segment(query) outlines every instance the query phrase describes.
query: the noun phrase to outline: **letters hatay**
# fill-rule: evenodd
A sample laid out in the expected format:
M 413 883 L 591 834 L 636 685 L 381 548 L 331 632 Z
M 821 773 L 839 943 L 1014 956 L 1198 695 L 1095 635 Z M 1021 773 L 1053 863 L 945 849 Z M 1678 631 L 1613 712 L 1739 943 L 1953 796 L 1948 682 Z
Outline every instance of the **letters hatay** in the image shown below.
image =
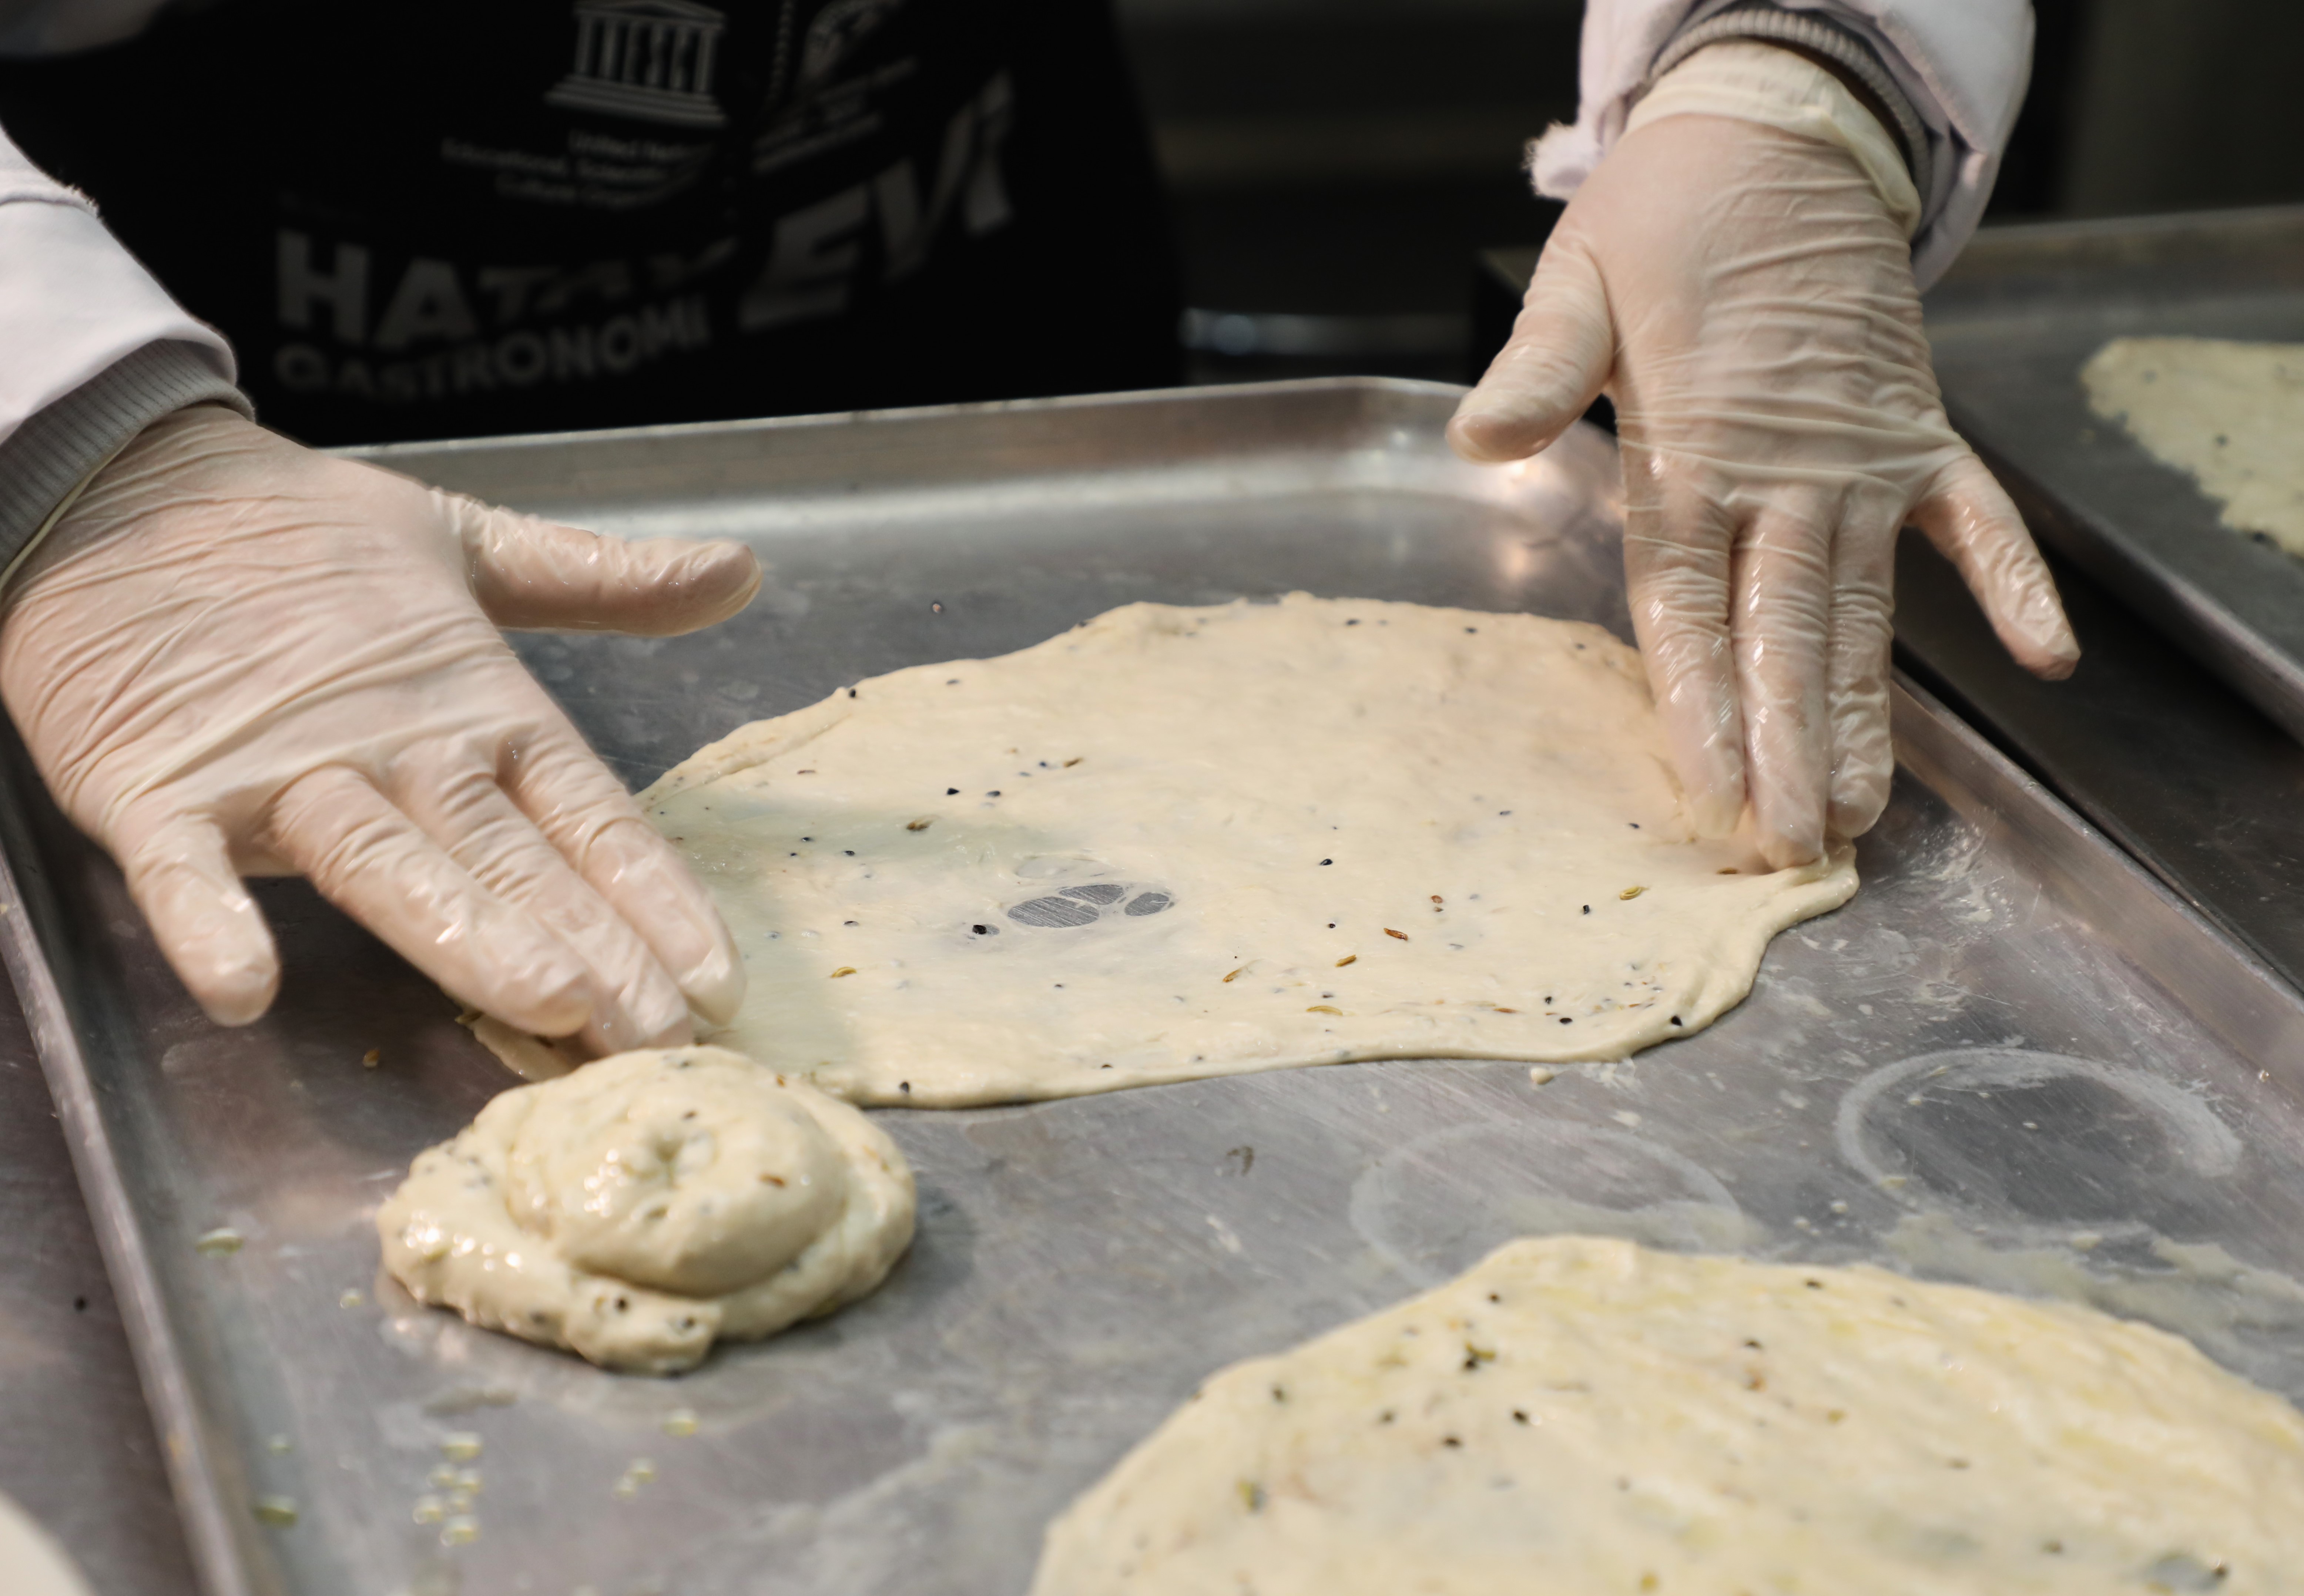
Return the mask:
M 577 0 L 575 56 L 570 73 L 545 96 L 548 104 L 645 121 L 694 127 L 720 127 L 726 118 L 711 96 L 715 56 L 724 24 L 721 12 L 683 0 Z

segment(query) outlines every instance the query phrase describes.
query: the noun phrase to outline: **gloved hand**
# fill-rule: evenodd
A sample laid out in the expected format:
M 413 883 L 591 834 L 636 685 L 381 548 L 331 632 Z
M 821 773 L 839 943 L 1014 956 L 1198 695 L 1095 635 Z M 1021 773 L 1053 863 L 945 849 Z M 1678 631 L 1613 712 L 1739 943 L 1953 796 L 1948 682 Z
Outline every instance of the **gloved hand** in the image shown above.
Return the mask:
M 735 543 L 622 543 L 429 489 L 390 472 L 314 453 L 216 407 L 191 407 L 153 423 L 94 479 L 0 596 L 0 693 L 63 808 L 112 853 L 174 967 L 212 1018 L 241 1025 L 265 1012 L 279 983 L 276 951 L 241 875 L 300 873 L 453 994 L 525 1029 L 606 1051 L 688 1040 L 690 1008 L 715 1020 L 732 1017 L 742 995 L 742 964 L 709 899 L 497 634 L 499 625 L 677 634 L 735 613 L 759 586 L 758 562 Z
M 1631 615 L 1680 776 L 1699 828 L 1715 836 L 1734 829 L 1749 798 L 1762 853 L 1778 867 L 1819 857 L 1830 834 L 1853 838 L 1878 819 L 1893 771 L 1888 714 L 1893 548 L 1900 527 L 1915 522 L 1957 566 L 2013 657 L 2038 676 L 2064 677 L 2080 655 L 2048 573 L 2008 496 L 1946 423 L 1931 367 L 1905 240 L 1877 190 L 1842 148 L 1746 120 L 1686 114 L 1634 127 L 1576 192 L 1546 249 L 1509 343 L 1459 408 L 1449 432 L 1459 452 L 1481 462 L 1521 459 L 1548 445 L 1605 390 L 1616 408 L 1626 497 L 1625 562 Z

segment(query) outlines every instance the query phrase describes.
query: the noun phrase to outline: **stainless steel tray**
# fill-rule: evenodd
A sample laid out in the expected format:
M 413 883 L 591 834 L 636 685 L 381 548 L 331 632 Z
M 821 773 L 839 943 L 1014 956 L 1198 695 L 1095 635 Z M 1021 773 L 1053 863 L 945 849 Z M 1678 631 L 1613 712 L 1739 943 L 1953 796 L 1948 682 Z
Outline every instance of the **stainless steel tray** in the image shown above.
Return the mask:
M 160 966 L 111 868 L 72 836 L 13 753 L 0 825 L 14 870 L 0 940 L 27 1003 L 159 1414 L 191 1541 L 211 1592 L 568 1594 L 1020 1592 L 1046 1520 L 1224 1361 L 1284 1346 L 1446 1276 L 1512 1233 L 1571 1229 L 1817 1261 L 1868 1259 L 2022 1289 L 2077 1291 L 2183 1330 L 2232 1367 L 2304 1395 L 2304 1007 L 1927 699 L 1903 688 L 1895 707 L 1904 769 L 1851 906 L 1778 939 L 1749 1003 L 1688 1042 L 1538 1085 L 1513 1064 L 1396 1062 L 1295 1070 L 1015 1109 L 883 1116 L 919 1170 L 919 1239 L 883 1292 L 835 1319 L 716 1359 L 679 1382 L 615 1377 L 417 1308 L 378 1274 L 371 1213 L 419 1148 L 453 1131 L 509 1078 L 453 1022 L 452 1005 L 295 882 L 259 887 L 289 963 L 279 1009 L 247 1031 L 208 1026 Z M 1526 469 L 1476 470 L 1448 457 L 1440 435 L 1454 391 L 1406 383 L 1350 382 L 400 450 L 381 457 L 428 478 L 618 529 L 735 532 L 772 564 L 772 586 L 744 619 L 680 641 L 529 637 L 522 652 L 632 781 L 745 720 L 795 707 L 868 671 L 1025 645 L 1114 604 L 1311 590 L 1579 615 L 1622 628 L 1610 443 L 1582 429 Z M 481 1438 L 478 1541 L 451 1548 L 413 1514 L 453 1433 Z M 230 1256 L 203 1256 L 194 1240 L 220 1226 L 246 1238 Z
M 2154 460 L 2120 426 L 2092 416 L 2079 378 L 2081 365 L 2108 339 L 2124 335 L 2181 335 L 2304 342 L 2304 207 L 2002 228 L 1982 232 L 1927 300 L 1927 326 L 1950 416 L 2013 487 L 2046 496 L 2056 512 L 2035 517 L 2037 533 L 2113 589 L 2298 739 L 2304 739 L 2304 562 L 2232 531 L 2188 475 Z

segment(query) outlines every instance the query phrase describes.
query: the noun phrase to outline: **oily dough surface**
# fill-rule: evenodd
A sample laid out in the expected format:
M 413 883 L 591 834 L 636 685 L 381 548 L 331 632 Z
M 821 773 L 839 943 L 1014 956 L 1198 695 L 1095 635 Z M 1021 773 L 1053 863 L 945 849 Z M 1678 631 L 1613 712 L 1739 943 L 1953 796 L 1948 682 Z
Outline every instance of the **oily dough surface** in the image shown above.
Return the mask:
M 2083 367 L 2082 378 L 2093 411 L 2121 425 L 2159 461 L 2193 475 L 2204 492 L 2221 505 L 2225 524 L 2239 531 L 2264 535 L 2292 554 L 2304 555 L 2304 345 L 2176 337 L 2119 338 L 2105 344 Z
M 1123 607 L 1016 654 L 902 670 L 707 747 L 641 796 L 648 815 L 683 852 L 726 916 L 748 964 L 746 1004 L 715 1040 L 855 1102 L 944 1107 L 1062 1096 L 1156 1082 L 1328 1061 L 1410 1056 L 1605 1060 L 1701 1027 L 1745 996 L 1769 938 L 1854 892 L 1853 853 L 1773 874 L 1747 844 L 1692 839 L 1636 653 L 1588 623 L 1295 595 L 1275 604 Z
M 1830 1270 L 1652 1253 L 1622 1241 L 1563 1236 L 1512 1242 L 1455 1281 L 1283 1354 L 1225 1369 L 1051 1525 L 1032 1596 L 1616 1596 L 1629 1592 L 1931 1596 L 2217 1591 L 2231 1595 L 2304 1591 L 2304 1419 L 2283 1400 L 2219 1369 L 2181 1338 L 2082 1307 L 1916 1281 L 1869 1267 Z
M 716 1339 L 753 1339 L 855 1301 L 877 1287 L 911 1241 L 915 1216 L 914 1178 L 894 1142 L 856 1110 L 739 1055 L 709 1046 L 619 1053 L 559 1078 L 499 1094 L 456 1139 L 425 1151 L 377 1219 L 387 1271 L 422 1302 L 451 1307 L 481 1327 L 570 1349 L 603 1366 L 661 1375 L 700 1363 Z

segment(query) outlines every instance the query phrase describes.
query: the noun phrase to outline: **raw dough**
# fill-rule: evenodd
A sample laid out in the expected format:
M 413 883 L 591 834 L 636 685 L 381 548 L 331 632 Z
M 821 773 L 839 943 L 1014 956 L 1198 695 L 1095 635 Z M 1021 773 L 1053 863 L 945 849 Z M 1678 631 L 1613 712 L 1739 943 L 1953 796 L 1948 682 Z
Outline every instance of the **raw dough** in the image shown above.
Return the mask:
M 1609 1596 L 1642 1592 L 1990 1596 L 2009 1592 L 2298 1592 L 2304 1582 L 2304 1419 L 2283 1400 L 2220 1370 L 2179 1338 L 2073 1305 L 2031 1302 L 1859 1268 L 1823 1269 L 1648 1253 L 1627 1242 L 1567 1237 L 1512 1242 L 1460 1279 L 1280 1355 L 1226 1369 L 1051 1525 L 1033 1595 L 1393 1596 Z
M 915 1214 L 914 1178 L 894 1142 L 854 1109 L 722 1048 L 696 1047 L 615 1054 L 557 1080 L 508 1091 L 492 1101 L 456 1139 L 424 1152 L 377 1218 L 387 1270 L 422 1302 L 453 1307 L 477 1325 L 572 1349 L 604 1366 L 660 1374 L 692 1367 L 716 1339 L 754 1339 L 858 1299 L 877 1287 L 911 1241 Z
M 1606 1060 L 1700 1028 L 1742 998 L 1775 933 L 1845 901 L 1857 884 L 1850 849 L 1812 867 L 1772 873 L 1746 843 L 1692 840 L 1636 653 L 1588 623 L 1295 595 L 1279 602 L 1194 609 L 1131 604 L 1017 654 L 899 671 L 707 747 L 641 796 L 649 817 L 682 849 L 725 915 L 748 962 L 747 1002 L 717 1041 L 857 1102 L 953 1106 L 1068 1095 L 1154 1082 L 1361 1058 Z
M 91 1596 L 90 1591 L 63 1547 L 9 1497 L 0 1493 L 0 1591 L 10 1596 Z
M 2193 475 L 2205 493 L 2222 506 L 2224 523 L 2239 531 L 2266 535 L 2292 554 L 2304 555 L 2304 345 L 2173 337 L 2113 339 L 2083 367 L 2082 379 L 2095 413 L 2121 424 L 2157 460 Z

